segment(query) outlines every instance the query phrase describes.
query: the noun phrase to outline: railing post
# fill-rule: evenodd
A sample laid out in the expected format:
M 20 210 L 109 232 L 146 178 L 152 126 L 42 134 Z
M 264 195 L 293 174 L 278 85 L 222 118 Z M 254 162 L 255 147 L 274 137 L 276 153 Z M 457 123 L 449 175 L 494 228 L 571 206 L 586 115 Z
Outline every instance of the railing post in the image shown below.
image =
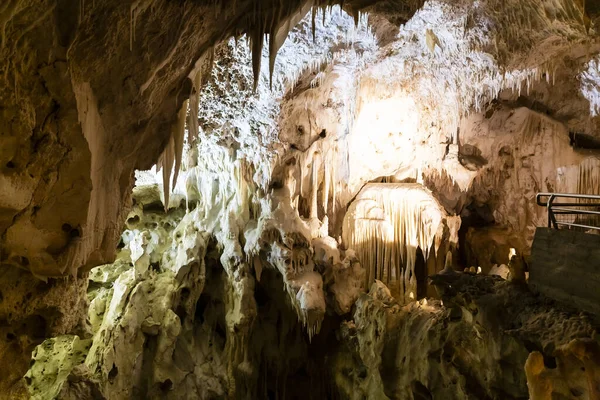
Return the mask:
M 548 219 L 548 228 L 552 228 L 553 226 L 553 221 L 552 204 L 555 197 L 553 193 L 552 195 L 549 196 L 546 207 L 547 207 Z M 554 226 L 555 228 L 557 227 L 555 226 Z

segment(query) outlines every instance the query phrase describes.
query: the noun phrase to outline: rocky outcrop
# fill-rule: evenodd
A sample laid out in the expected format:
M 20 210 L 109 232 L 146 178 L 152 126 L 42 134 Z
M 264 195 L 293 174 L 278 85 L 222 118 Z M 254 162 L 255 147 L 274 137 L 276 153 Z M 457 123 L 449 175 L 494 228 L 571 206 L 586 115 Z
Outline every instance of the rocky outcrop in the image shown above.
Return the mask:
M 564 124 L 545 115 L 524 107 L 514 108 L 498 103 L 486 115 L 478 114 L 465 120 L 461 128 L 461 161 L 477 173 L 465 195 L 470 199 L 470 205 L 462 216 L 478 215 L 483 224 L 497 226 L 475 230 L 465 238 L 473 237 L 468 260 L 471 265 L 481 265 L 487 269 L 494 264 L 508 263 L 507 248 L 514 247 L 525 253 L 530 249 L 536 226 L 547 226 L 547 216 L 545 208 L 537 206 L 535 196 L 541 192 L 582 193 L 595 194 L 600 189 L 596 184 L 598 153 L 593 150 L 579 149 L 570 146 L 568 130 Z M 500 256 L 485 253 L 494 253 L 493 247 L 500 249 Z
M 154 187 L 154 196 L 146 196 L 153 189 L 145 188 L 145 198 L 140 198 L 129 218 L 121 242 L 122 248 L 115 263 L 94 268 L 90 273 L 87 297 L 90 302 L 88 317 L 93 335 L 87 339 L 70 336 L 61 336 L 45 341 L 34 353 L 32 365 L 25 378 L 32 398 L 68 398 L 76 388 L 78 382 L 104 398 L 158 398 L 169 392 L 175 399 L 192 389 L 201 399 L 229 394 L 226 333 L 228 329 L 226 318 L 234 307 L 234 285 L 227 279 L 209 235 L 196 226 L 191 216 L 185 217 L 185 209 L 177 208 L 165 213 L 161 206 L 152 210 L 153 202 L 147 203 L 142 200 L 159 200 L 158 188 Z
M 88 305 L 86 294 L 88 283 L 86 276 L 79 278 L 70 277 L 41 281 L 26 271 L 11 267 L 0 268 L 0 357 L 5 373 L 0 381 L 0 398 L 18 398 L 26 393 L 23 377 L 29 366 L 32 352 L 43 339 L 71 333 L 86 338 L 89 334 L 89 327 L 86 321 L 86 312 Z
M 536 351 L 531 353 L 528 358 L 525 367 L 528 381 L 530 400 L 542 400 L 560 397 L 580 397 L 593 399 L 599 396 L 598 383 L 600 377 L 598 372 L 600 356 L 600 347 L 597 340 L 583 339 L 576 339 L 558 348 L 555 352 L 556 365 L 547 365 L 542 354 Z
M 587 317 L 559 306 L 544 297 L 531 294 L 523 284 L 509 282 L 497 277 L 445 271 L 432 277 L 440 300 L 424 299 L 402 305 L 384 284 L 376 280 L 368 294 L 360 293 L 365 274 L 350 250 L 344 256 L 331 241 L 319 238 L 307 243 L 308 227 L 295 232 L 288 220 L 296 218 L 300 228 L 304 222 L 293 215 L 288 198 L 258 225 L 258 250 L 249 269 L 243 260 L 234 261 L 217 237 L 205 231 L 197 214 L 202 206 L 188 211 L 184 203 L 164 212 L 158 185 L 136 188 L 136 205 L 129 216 L 116 262 L 92 269 L 86 294 L 89 302 L 88 320 L 93 334 L 65 335 L 46 340 L 36 348 L 24 381 L 32 398 L 182 398 L 252 398 L 279 393 L 283 398 L 303 379 L 315 393 L 340 395 L 345 398 L 525 398 L 528 392 L 538 400 L 542 390 L 585 394 L 594 389 L 595 371 L 600 363 L 594 349 L 595 324 Z M 568 373 L 555 365 L 570 365 L 586 365 Z M 253 234 L 247 233 L 249 248 L 254 248 Z M 277 216 L 287 208 L 286 218 Z
M 343 346 L 335 355 L 332 367 L 335 372 L 335 385 L 344 398 L 444 399 L 487 398 L 518 399 L 522 398 L 551 399 L 547 394 L 538 394 L 540 385 L 553 391 L 592 398 L 598 381 L 595 372 L 600 364 L 593 338 L 595 327 L 587 317 L 571 313 L 545 299 L 534 296 L 525 289 L 498 278 L 458 273 L 454 275 L 437 276 L 435 281 L 443 292 L 441 300 L 424 300 L 404 306 L 399 305 L 384 285 L 377 281 L 357 302 L 352 320 L 342 323 L 340 330 Z M 570 368 L 571 377 L 564 376 L 571 363 L 581 365 L 586 362 L 586 368 Z M 560 383 L 551 379 L 555 375 L 562 375 Z M 580 351 L 575 361 L 570 354 Z

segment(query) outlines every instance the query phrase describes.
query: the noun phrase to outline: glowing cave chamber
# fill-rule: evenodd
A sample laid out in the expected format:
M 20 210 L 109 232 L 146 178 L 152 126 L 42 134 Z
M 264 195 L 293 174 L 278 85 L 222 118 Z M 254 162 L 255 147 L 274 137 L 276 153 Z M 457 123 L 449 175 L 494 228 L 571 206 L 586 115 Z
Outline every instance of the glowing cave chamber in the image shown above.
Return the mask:
M 427 285 L 427 276 L 439 272 L 437 259 L 445 260 L 447 253 L 451 247 L 456 248 L 457 242 L 451 243 L 451 238 L 457 238 L 459 226 L 451 221 L 443 208 L 428 190 L 419 184 L 380 184 L 366 184 L 350 205 L 344 219 L 343 235 L 344 243 L 355 252 L 366 271 L 366 288 L 377 279 L 398 290 L 398 300 L 405 302 L 414 301 Z
M 0 399 L 400 399 L 513 400 L 600 399 L 600 298 L 596 289 L 600 256 L 600 145 L 600 8 L 590 2 L 566 0 L 394 1 L 248 0 L 199 2 L 137 1 L 53 2 L 43 13 L 24 0 L 10 0 L 0 8 L 0 123 L 9 133 L 0 135 L 0 371 Z M 588 195 L 566 204 L 539 200 L 561 193 Z

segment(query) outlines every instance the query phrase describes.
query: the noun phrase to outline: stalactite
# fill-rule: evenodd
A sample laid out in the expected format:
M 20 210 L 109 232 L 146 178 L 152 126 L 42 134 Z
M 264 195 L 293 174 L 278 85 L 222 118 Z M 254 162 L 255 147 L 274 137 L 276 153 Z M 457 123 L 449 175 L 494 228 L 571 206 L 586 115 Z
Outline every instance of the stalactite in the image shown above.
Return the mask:
M 172 187 L 175 187 L 181 166 L 185 133 L 185 125 L 189 101 L 190 100 L 185 100 L 178 113 L 176 123 L 171 134 L 173 138 L 174 149 L 175 172 L 174 170 L 173 178 Z
M 159 170 L 162 170 L 163 183 L 164 203 L 165 210 L 168 209 L 170 193 L 170 180 L 174 159 L 174 139 L 171 135 L 169 141 L 157 163 Z
M 312 8 L 311 15 L 311 23 L 313 39 L 313 42 L 316 42 L 316 17 L 317 7 L 313 6 Z
M 172 127 L 170 134 L 169 141 L 158 161 L 159 171 L 162 170 L 164 199 L 164 207 L 168 210 L 171 187 L 171 174 L 173 173 L 172 187 L 175 187 L 181 164 L 185 130 L 185 123 L 188 105 L 188 100 L 185 100 L 178 112 L 176 120 Z M 174 173 L 172 172 L 175 166 Z
M 132 3 L 130 10 L 130 51 L 134 50 L 133 49 L 133 44 L 135 40 L 137 20 L 138 15 L 146 9 L 147 5 L 145 0 L 137 0 Z
M 336 143 L 333 151 L 336 157 L 332 157 L 333 161 L 329 164 L 330 168 L 331 175 L 330 179 L 332 183 L 331 186 L 332 210 L 332 215 L 335 215 L 336 200 L 337 178 L 337 154 L 338 152 L 337 143 Z
M 320 153 L 316 152 L 313 156 L 312 167 L 311 192 L 311 201 L 310 218 L 318 218 L 318 198 L 319 176 L 319 172 L 321 165 L 321 160 Z
M 257 89 L 259 80 L 261 66 L 262 56 L 262 50 L 264 42 L 264 34 L 262 29 L 256 29 L 250 36 L 250 44 L 252 56 L 252 65 L 254 82 L 253 86 L 254 92 Z
M 330 169 L 331 169 L 330 163 L 326 162 L 324 164 L 324 181 L 322 197 L 322 203 L 324 207 L 324 213 L 327 214 L 328 210 L 328 202 L 330 194 L 331 175 Z M 334 164 L 336 160 L 334 158 L 333 162 Z
M 420 248 L 426 261 L 429 256 L 429 251 L 434 243 L 436 233 L 446 214 L 444 210 L 427 189 L 418 184 L 368 184 L 359 194 L 349 208 L 344 220 L 343 239 L 348 248 L 355 250 L 358 258 L 367 270 L 366 284 L 368 288 L 375 278 L 388 282 L 399 281 L 408 302 L 410 291 L 416 293 L 416 277 L 414 268 L 416 261 L 417 249 Z
M 321 276 L 315 272 L 311 271 L 303 274 L 296 280 L 302 283 L 297 291 L 290 285 L 285 285 L 284 288 L 288 294 L 291 303 L 295 309 L 298 319 L 306 330 L 310 342 L 313 336 L 319 333 L 325 310 L 325 300 L 323 294 L 323 282 Z
M 199 134 L 198 112 L 199 106 L 199 100 L 201 84 L 202 74 L 202 70 L 199 70 L 196 74 L 195 78 L 193 81 L 193 86 L 192 93 L 189 100 L 189 110 L 187 128 L 188 126 L 188 143 L 191 145 L 198 136 Z

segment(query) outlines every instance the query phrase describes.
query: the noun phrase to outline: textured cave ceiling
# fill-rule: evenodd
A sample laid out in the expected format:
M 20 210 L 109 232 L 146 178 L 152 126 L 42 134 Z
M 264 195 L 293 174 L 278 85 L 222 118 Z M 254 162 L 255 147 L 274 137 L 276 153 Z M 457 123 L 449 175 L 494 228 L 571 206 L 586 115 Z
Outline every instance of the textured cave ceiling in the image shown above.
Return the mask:
M 133 169 L 149 169 L 163 153 L 162 164 L 169 166 L 179 159 L 182 137 L 174 134 L 180 108 L 210 69 L 212 49 L 226 38 L 248 33 L 252 50 L 254 75 L 258 77 L 264 34 L 270 34 L 271 64 L 288 31 L 306 14 L 318 7 L 328 7 L 338 2 L 280 1 L 226 1 L 212 2 L 190 1 L 58 1 L 10 0 L 0 6 L 1 41 L 0 58 L 2 112 L 0 118 L 4 136 L 0 158 L 2 186 L 7 189 L 1 194 L 0 227 L 2 234 L 2 262 L 26 268 L 41 276 L 60 275 L 110 259 L 119 234 L 124 206 L 129 200 Z M 591 45 L 594 39 L 587 37 L 590 21 L 598 17 L 598 5 L 562 0 L 549 5 L 539 0 L 521 2 L 489 0 L 472 11 L 490 14 L 491 29 L 498 32 L 494 50 L 499 64 L 512 69 L 548 63 L 556 54 Z M 361 10 L 371 12 L 374 18 L 388 19 L 393 25 L 407 20 L 423 2 L 419 1 L 363 1 L 343 1 L 344 8 L 355 15 Z M 387 25 L 382 23 L 374 28 L 385 31 Z
M 112 248 L 119 234 L 122 205 L 130 197 L 133 169 L 146 169 L 153 165 L 171 138 L 171 128 L 184 101 L 192 92 L 194 77 L 208 73 L 211 48 L 228 37 L 248 32 L 255 55 L 263 44 L 263 32 L 278 38 L 271 41 L 271 46 L 279 46 L 290 28 L 311 9 L 312 1 L 230 1 L 226 2 L 110 1 L 29 1 L 11 0 L 0 5 L 2 80 L 0 95 L 2 102 L 3 150 L 0 156 L 2 168 L 3 202 L 0 213 L 0 230 L 2 234 L 2 262 L 25 267 L 40 275 L 60 275 L 81 265 L 93 265 L 112 257 Z M 346 7 L 356 9 L 366 6 L 368 2 L 347 2 Z M 260 68 L 260 57 L 254 57 L 254 71 Z M 316 6 L 326 6 L 326 2 L 316 2 Z

